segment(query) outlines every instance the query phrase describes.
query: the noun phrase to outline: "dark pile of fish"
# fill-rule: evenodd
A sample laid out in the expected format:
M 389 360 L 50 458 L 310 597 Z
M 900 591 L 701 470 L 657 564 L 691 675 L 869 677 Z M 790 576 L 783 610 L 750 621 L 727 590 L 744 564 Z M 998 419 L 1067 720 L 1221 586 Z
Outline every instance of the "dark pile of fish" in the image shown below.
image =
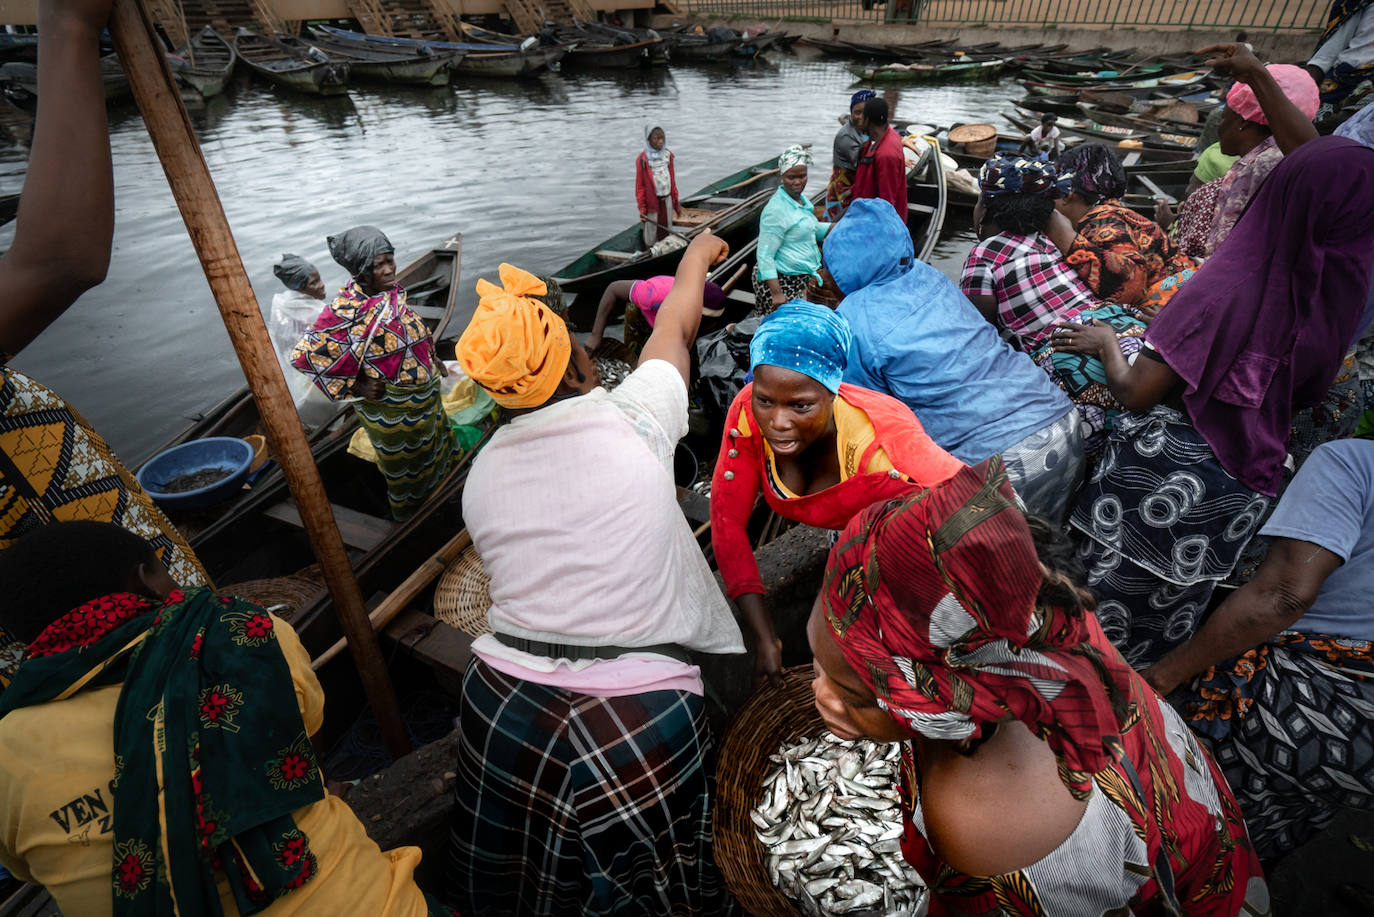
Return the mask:
M 863 741 L 847 742 L 827 733 L 820 737 L 782 745 L 769 759 L 775 766 L 763 780 L 763 802 L 750 813 L 765 849 L 769 880 L 811 917 L 846 915 L 854 917 L 912 917 L 924 911 L 925 884 L 901 856 L 902 816 L 898 796 L 900 745 Z

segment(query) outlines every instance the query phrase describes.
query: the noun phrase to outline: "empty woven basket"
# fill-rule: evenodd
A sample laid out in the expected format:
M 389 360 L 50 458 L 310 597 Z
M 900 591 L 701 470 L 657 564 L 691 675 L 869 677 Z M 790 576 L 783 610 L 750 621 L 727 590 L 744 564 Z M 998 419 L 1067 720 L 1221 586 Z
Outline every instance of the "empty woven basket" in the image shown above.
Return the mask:
M 490 579 L 474 546 L 469 546 L 458 559 L 445 570 L 436 586 L 434 596 L 434 617 L 474 637 L 492 633 L 486 617 L 491 604 L 489 590 Z

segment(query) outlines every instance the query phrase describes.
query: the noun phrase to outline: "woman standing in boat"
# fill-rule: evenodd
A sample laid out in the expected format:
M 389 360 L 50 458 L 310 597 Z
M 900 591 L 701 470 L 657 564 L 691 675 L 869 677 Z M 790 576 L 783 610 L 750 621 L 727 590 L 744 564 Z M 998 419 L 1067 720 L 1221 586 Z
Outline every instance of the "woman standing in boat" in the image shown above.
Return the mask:
M 851 99 L 849 115 L 841 118 L 842 124 L 834 139 L 832 159 L 832 172 L 826 191 L 826 219 L 832 222 L 839 219 L 847 205 L 851 195 L 860 153 L 867 138 L 863 116 L 864 106 L 867 100 L 877 95 L 873 90 L 864 89 L 854 93 Z
M 644 147 L 636 161 L 636 195 L 646 249 L 666 237 L 671 228 L 674 216 L 680 217 L 679 194 L 676 183 L 674 154 L 666 146 L 666 137 L 662 127 L 654 126 L 646 129 Z
M 754 315 L 763 316 L 790 300 L 804 299 L 809 289 L 820 284 L 821 255 L 818 244 L 833 224 L 819 221 L 804 194 L 813 157 L 809 147 L 793 144 L 778 159 L 781 184 L 761 213 L 754 281 L 755 299 Z
M 398 522 L 412 515 L 446 476 L 460 448 L 441 403 L 438 378 L 447 373 L 435 355 L 434 342 L 422 318 L 406 305 L 406 292 L 397 282 L 393 247 L 385 235 L 375 227 L 359 226 L 327 239 L 332 257 L 352 276 L 292 351 L 292 363 L 334 402 L 356 397 L 355 410 L 377 453 L 377 463 L 385 479 L 391 512 Z

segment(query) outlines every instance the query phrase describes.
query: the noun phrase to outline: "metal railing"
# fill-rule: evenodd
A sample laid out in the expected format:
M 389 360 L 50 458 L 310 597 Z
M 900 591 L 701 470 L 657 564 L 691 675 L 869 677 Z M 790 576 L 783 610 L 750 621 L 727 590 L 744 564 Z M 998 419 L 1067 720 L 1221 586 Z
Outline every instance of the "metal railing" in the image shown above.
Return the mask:
M 793 20 L 898 22 L 942 27 L 963 26 L 1002 26 L 1052 28 L 1091 27 L 1121 29 L 1229 29 L 1275 32 L 1318 30 L 1324 26 L 1331 0 L 680 0 L 686 11 L 695 13 Z

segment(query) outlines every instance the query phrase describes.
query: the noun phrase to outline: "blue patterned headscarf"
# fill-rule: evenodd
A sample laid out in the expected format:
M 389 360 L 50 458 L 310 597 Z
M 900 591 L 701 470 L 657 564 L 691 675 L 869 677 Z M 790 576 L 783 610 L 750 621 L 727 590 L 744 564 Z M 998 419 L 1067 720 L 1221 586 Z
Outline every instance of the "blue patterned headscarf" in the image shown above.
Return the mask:
M 772 365 L 804 374 L 816 380 L 832 393 L 837 394 L 847 361 L 847 354 L 852 338 L 852 332 L 846 320 L 828 307 L 795 299 L 781 306 L 762 321 L 752 340 L 750 349 L 751 373 L 761 365 Z
M 1002 153 L 986 161 L 979 173 L 979 186 L 982 193 L 991 196 L 1007 194 L 1044 194 L 1052 199 L 1066 195 L 1070 189 L 1071 176 L 1061 177 L 1055 164 L 1036 158 L 1029 158 L 1016 154 Z
M 850 109 L 861 102 L 865 102 L 869 99 L 876 97 L 876 91 L 868 89 L 863 89 L 854 93 L 851 97 Z

